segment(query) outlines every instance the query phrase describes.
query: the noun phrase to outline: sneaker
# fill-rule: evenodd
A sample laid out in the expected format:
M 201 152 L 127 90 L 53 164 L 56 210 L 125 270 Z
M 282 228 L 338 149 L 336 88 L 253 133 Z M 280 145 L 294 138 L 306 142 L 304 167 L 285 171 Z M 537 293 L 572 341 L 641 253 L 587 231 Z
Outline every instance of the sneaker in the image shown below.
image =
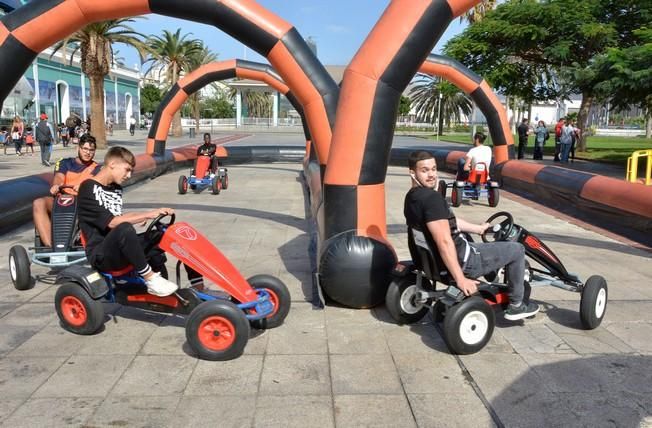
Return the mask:
M 505 319 L 512 321 L 520 320 L 534 315 L 539 311 L 539 307 L 536 303 L 532 302 L 526 303 L 522 302 L 519 306 L 514 306 L 510 304 L 508 308 L 504 314 Z
M 161 297 L 164 297 L 172 294 L 178 289 L 178 285 L 164 278 L 158 273 L 154 273 L 152 277 L 145 281 L 147 288 L 148 293 Z

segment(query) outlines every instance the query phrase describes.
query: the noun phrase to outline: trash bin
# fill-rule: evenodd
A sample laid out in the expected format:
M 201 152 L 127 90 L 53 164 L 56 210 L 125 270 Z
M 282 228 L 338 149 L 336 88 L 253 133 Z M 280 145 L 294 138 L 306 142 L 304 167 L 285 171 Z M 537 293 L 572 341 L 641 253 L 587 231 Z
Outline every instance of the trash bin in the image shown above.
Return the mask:
M 189 127 L 189 137 L 192 138 L 190 139 L 195 138 L 195 128 L 191 127 L 190 129 Z

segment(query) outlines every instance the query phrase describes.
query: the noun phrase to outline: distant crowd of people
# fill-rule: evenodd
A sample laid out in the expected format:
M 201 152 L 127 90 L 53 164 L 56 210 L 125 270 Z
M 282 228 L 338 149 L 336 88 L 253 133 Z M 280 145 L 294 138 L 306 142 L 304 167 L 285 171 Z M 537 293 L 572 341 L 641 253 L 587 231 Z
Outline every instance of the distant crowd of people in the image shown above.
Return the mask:
M 580 129 L 575 126 L 575 120 L 564 118 L 560 118 L 555 127 L 555 142 L 554 161 L 563 163 L 574 162 L 575 158 L 575 150 L 576 144 L 580 137 L 581 133 Z M 549 131 L 543 120 L 539 120 L 536 127 L 531 127 L 529 123 L 529 119 L 524 118 L 517 129 L 518 137 L 518 151 L 517 155 L 518 159 L 523 159 L 525 155 L 525 149 L 528 143 L 528 139 L 529 135 L 534 135 L 535 142 L 533 156 L 534 160 L 543 160 L 543 148 L 550 135 Z

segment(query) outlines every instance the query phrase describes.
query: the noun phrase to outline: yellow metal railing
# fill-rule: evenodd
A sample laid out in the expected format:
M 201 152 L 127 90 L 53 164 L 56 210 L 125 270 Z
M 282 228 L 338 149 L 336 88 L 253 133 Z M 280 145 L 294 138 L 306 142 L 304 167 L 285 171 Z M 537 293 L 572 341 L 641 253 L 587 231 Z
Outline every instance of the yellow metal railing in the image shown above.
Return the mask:
M 646 158 L 646 172 L 644 181 L 646 185 L 652 185 L 652 150 L 640 150 L 632 153 L 632 156 L 628 157 L 627 163 L 626 180 L 634 183 L 638 182 L 638 169 L 639 159 L 643 157 Z

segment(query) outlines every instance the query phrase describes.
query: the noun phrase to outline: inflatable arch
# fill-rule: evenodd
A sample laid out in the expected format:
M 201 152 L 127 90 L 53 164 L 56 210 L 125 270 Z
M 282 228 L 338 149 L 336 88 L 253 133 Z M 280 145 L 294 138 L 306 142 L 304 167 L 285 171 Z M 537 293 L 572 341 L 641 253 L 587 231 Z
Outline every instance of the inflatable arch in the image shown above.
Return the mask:
M 303 108 L 289 88 L 269 65 L 255 62 L 239 60 L 228 60 L 230 61 L 214 62 L 202 66 L 180 79 L 166 94 L 155 113 L 149 132 L 147 142 L 147 152 L 161 155 L 164 151 L 169 128 L 174 114 L 178 111 L 189 96 L 212 82 L 238 77 L 261 81 L 266 83 L 284 95 L 301 116 L 308 152 L 310 143 L 310 134 L 304 116 Z

